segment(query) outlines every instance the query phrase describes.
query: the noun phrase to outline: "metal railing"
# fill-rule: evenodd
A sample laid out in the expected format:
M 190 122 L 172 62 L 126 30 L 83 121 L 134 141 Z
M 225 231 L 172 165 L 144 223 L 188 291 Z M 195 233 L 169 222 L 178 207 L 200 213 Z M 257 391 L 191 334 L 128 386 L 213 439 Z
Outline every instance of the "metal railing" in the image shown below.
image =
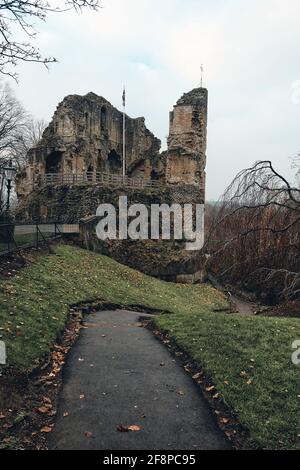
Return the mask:
M 28 224 L 24 223 L 0 223 L 0 257 L 25 248 L 35 247 L 37 248 L 43 245 L 48 245 L 52 241 L 59 238 L 64 234 L 77 233 L 79 232 L 79 225 L 77 224 L 72 225 L 53 223 L 32 223 Z
M 148 187 L 156 187 L 164 185 L 164 183 L 156 180 L 146 180 L 142 178 L 133 178 L 126 176 L 101 172 L 85 172 L 76 174 L 68 173 L 55 174 L 49 173 L 44 175 L 41 180 L 41 185 L 73 185 L 77 184 L 80 185 L 84 184 L 89 185 L 98 185 L 121 186 L 141 188 Z

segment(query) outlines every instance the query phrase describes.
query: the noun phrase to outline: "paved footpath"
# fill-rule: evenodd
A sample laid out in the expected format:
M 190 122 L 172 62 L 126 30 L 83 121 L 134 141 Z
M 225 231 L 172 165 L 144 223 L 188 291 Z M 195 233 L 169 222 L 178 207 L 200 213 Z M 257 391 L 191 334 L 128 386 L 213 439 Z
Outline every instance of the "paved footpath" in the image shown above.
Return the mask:
M 180 365 L 173 358 L 166 347 L 157 340 L 151 332 L 141 326 L 139 319 L 142 314 L 124 311 L 104 311 L 87 317 L 85 324 L 87 328 L 82 330 L 79 340 L 73 348 L 68 358 L 64 373 L 64 383 L 60 396 L 56 424 L 53 432 L 49 438 L 49 449 L 98 450 L 186 450 L 209 449 L 227 449 L 228 445 L 214 420 L 207 403 L 192 380 Z M 118 425 L 130 426 L 134 425 L 142 427 L 139 432 L 120 432 L 116 429 Z

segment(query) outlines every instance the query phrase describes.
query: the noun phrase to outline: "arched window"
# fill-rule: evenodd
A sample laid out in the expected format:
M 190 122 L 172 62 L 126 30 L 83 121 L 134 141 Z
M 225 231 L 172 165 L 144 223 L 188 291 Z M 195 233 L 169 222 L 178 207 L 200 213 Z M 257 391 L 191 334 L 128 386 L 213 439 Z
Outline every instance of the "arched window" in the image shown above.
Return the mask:
M 151 180 L 157 181 L 158 179 L 159 181 L 159 174 L 154 170 L 152 170 L 151 175 Z
M 122 160 L 120 155 L 114 150 L 113 150 L 109 153 L 107 161 L 108 163 L 108 171 L 111 173 L 116 173 L 116 174 L 120 173 L 122 166 Z
M 46 166 L 45 170 L 46 174 L 49 173 L 56 174 L 54 173 L 59 173 L 59 172 L 61 168 L 62 156 L 62 152 L 57 151 L 53 151 L 47 156 L 46 161 Z

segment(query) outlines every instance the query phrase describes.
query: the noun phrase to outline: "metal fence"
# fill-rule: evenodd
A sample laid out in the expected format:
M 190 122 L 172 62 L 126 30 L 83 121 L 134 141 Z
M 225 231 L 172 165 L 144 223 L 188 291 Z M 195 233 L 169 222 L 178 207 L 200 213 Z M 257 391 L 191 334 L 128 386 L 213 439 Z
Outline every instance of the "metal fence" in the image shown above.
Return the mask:
M 79 225 L 77 224 L 67 225 L 69 224 L 47 223 L 26 224 L 24 223 L 0 223 L 0 257 L 24 248 L 37 247 L 37 248 L 43 245 L 48 245 L 52 241 L 59 238 L 64 234 L 79 233 Z
M 70 173 L 45 174 L 41 181 L 42 185 L 73 185 L 77 184 L 96 185 L 122 186 L 139 188 L 150 187 L 156 187 L 164 185 L 164 183 L 156 180 L 146 180 L 141 177 L 139 178 L 133 178 L 126 176 L 101 172 L 85 172 L 76 174 Z

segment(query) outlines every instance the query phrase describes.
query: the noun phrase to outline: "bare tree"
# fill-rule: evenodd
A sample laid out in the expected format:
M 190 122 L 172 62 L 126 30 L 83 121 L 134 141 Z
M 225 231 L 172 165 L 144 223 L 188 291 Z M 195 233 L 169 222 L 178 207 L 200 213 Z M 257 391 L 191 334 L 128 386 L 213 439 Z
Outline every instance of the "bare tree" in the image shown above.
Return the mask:
M 99 4 L 99 0 L 4 0 L 0 0 L 0 35 L 1 39 L 0 46 L 0 73 L 10 76 L 16 79 L 17 75 L 14 69 L 21 61 L 30 62 L 37 62 L 46 65 L 58 61 L 53 57 L 43 57 L 38 49 L 32 43 L 33 38 L 38 34 L 32 21 L 37 20 L 46 21 L 47 15 L 52 12 L 63 12 L 74 9 L 79 11 L 87 7 L 97 11 Z M 16 38 L 14 32 L 17 26 L 26 39 L 20 43 Z
M 24 146 L 25 141 L 29 143 L 30 139 L 30 134 L 29 130 L 31 127 L 32 119 L 22 106 L 9 86 L 9 85 L 0 83 L 0 215 L 4 199 L 5 199 L 5 180 L 4 169 L 12 159 L 14 167 L 20 169 L 25 165 L 27 149 Z
M 29 150 L 37 146 L 42 137 L 44 131 L 47 125 L 46 121 L 42 119 L 35 119 L 29 116 L 23 125 L 21 131 L 16 138 L 12 147 L 11 156 L 15 161 L 19 169 L 23 167 L 27 164 L 28 158 L 28 154 Z
M 0 168 L 6 165 L 8 161 L 15 156 L 15 149 L 22 137 L 27 131 L 30 119 L 29 115 L 24 109 L 9 86 L 10 85 L 0 83 Z M 18 166 L 21 164 L 17 161 Z
M 207 249 L 211 255 L 208 261 L 208 267 L 220 278 L 228 282 L 252 289 L 264 296 L 266 300 L 272 301 L 299 298 L 300 292 L 300 189 L 292 185 L 281 175 L 274 168 L 270 161 L 262 161 L 238 174 L 224 194 L 210 229 L 207 242 Z

